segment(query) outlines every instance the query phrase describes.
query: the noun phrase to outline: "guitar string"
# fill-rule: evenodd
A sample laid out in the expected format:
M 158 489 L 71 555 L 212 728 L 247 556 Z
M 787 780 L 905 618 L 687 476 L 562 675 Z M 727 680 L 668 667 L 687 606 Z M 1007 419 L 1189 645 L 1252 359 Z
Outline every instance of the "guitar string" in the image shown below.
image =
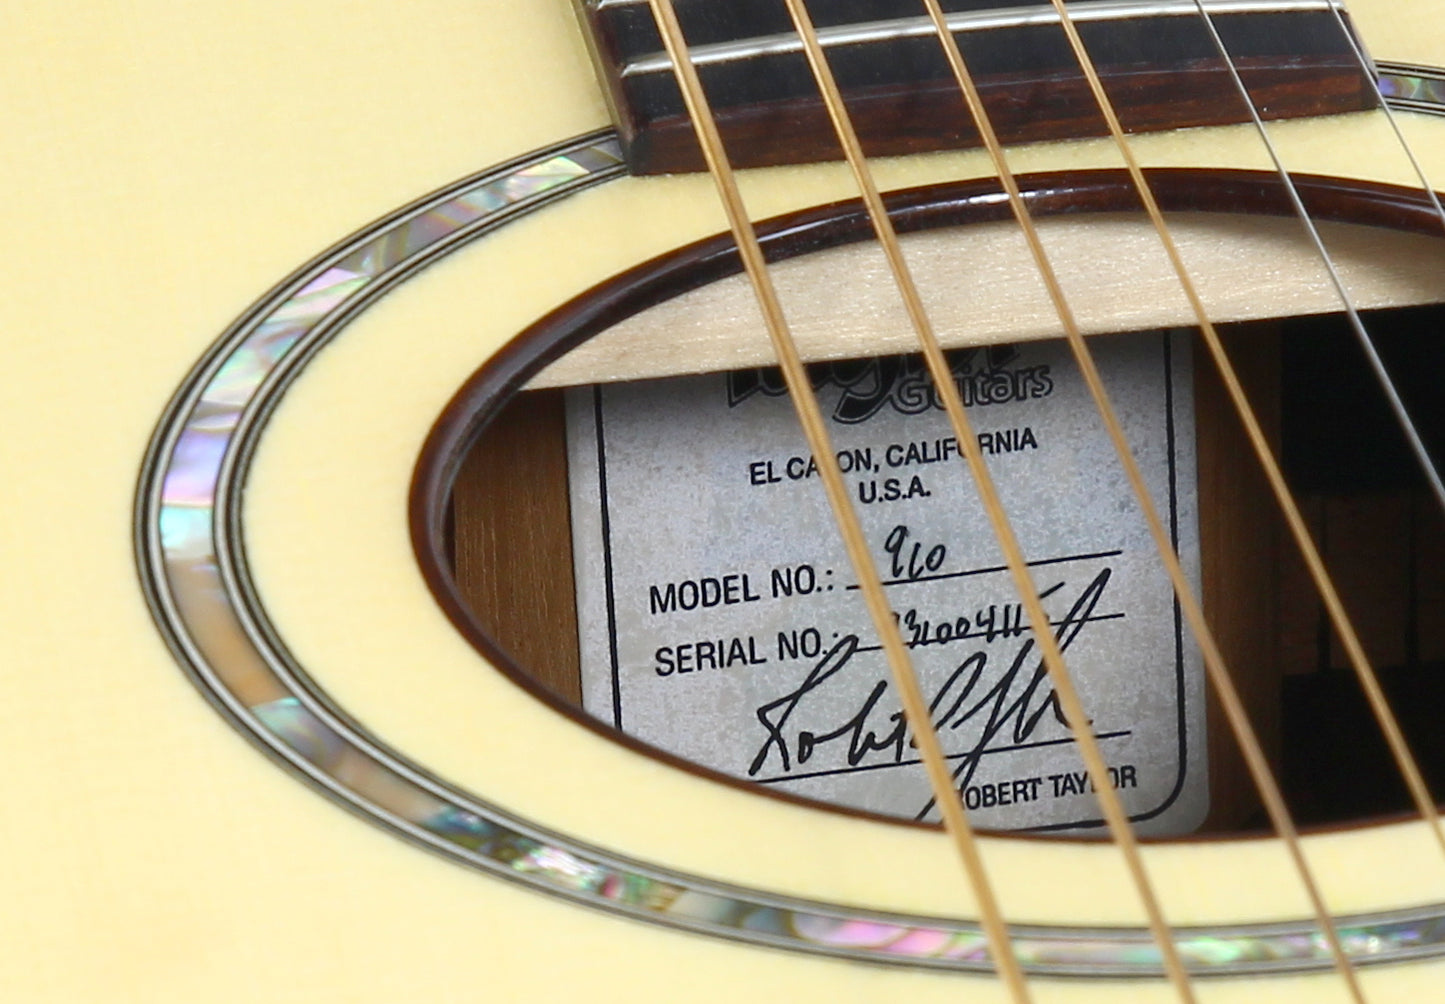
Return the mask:
M 1106 763 L 1027 566 L 1027 562 L 989 472 L 973 428 L 885 206 L 817 33 L 802 0 L 784 0 L 801 40 L 814 77 L 919 342 L 935 387 L 940 397 L 1032 627 L 1046 669 L 1098 797 L 1100 807 L 1143 906 L 1149 928 L 1160 951 L 1166 974 L 1181 1000 L 1192 1004 L 1196 997 L 1139 850 L 1123 801 L 1111 782 Z M 935 0 L 929 14 L 946 24 Z
M 1343 306 L 1353 333 L 1400 428 L 1441 510 L 1445 513 L 1445 485 L 1390 375 L 1330 254 L 1293 181 L 1253 99 L 1227 49 L 1213 15 L 1205 8 L 1203 0 L 1193 0 L 1216 49 L 1225 63 L 1235 89 L 1250 112 L 1255 129 L 1284 185 L 1294 211 L 1319 255 L 1329 278 Z M 1401 148 L 1444 226 L 1445 212 L 1379 89 L 1376 76 L 1343 19 L 1338 6 L 1332 6 L 1336 20 L 1366 78 L 1372 82 L 1373 90 Z
M 1030 1004 L 1031 998 L 995 894 L 988 879 L 977 840 L 968 821 L 901 636 L 843 480 L 817 400 L 792 336 L 743 201 L 671 0 L 649 0 L 670 58 L 690 117 L 721 200 L 807 441 L 818 464 L 825 490 L 874 626 L 878 633 L 940 811 L 974 892 L 991 959 L 1015 1004 Z
M 864 167 L 861 152 L 854 135 L 850 140 L 851 127 L 846 120 L 846 112 L 841 112 L 841 97 L 826 68 L 826 61 L 806 16 L 797 0 L 786 0 L 807 48 L 810 62 L 824 92 L 829 112 L 843 142 L 851 165 L 868 202 L 870 211 L 881 240 L 889 249 L 890 266 L 908 304 L 911 317 L 926 347 L 933 340 L 915 290 L 898 251 L 887 218 L 875 188 L 870 194 L 869 189 L 873 187 Z M 1346 958 L 1331 919 L 1305 862 L 1295 831 L 1267 769 L 1263 756 L 1243 714 L 1236 701 L 1235 715 L 1229 715 L 1235 733 L 1246 753 L 1246 759 L 1261 791 L 1262 800 L 1267 803 L 1277 830 L 1290 846 L 1290 851 L 1320 922 L 1337 968 L 1345 980 L 1353 997 L 1358 1001 L 1363 1001 L 1362 993 Z M 1151 528 L 1156 534 L 1156 543 L 1161 544 L 1161 551 L 1174 559 L 1172 563 L 1166 556 L 1166 565 L 1173 564 L 1178 573 L 1171 575 L 1177 586 L 1185 586 L 1183 592 L 1189 592 L 1181 570 L 1177 568 L 1177 558 L 1162 531 L 1162 524 L 1154 517 Z M 1218 689 L 1227 694 L 1234 690 L 1222 665 L 1216 657 L 1211 668 Z M 937 361 L 930 357 L 930 367 L 937 382 L 952 387 L 942 360 L 941 353 L 937 353 Z M 1101 387 L 1091 388 L 1108 424 L 1112 426 L 1111 434 L 1122 435 L 1115 422 L 1108 419 L 1110 412 L 1106 400 L 1100 400 Z M 936 25 L 941 36 L 951 43 L 952 38 L 939 11 L 930 11 L 930 17 L 936 17 Z M 1201 635 L 1201 645 L 1210 648 L 1207 631 L 1201 631 L 1202 617 L 1191 617 L 1197 635 Z M 950 407 L 950 416 L 961 441 L 966 442 L 969 434 Z M 1134 477 L 1134 486 L 1143 503 L 1148 507 L 1147 492 L 1142 485 L 1142 479 Z M 1093 75 L 1097 93 L 1103 94 L 1092 66 L 1084 60 L 1085 73 Z M 982 465 L 981 457 L 969 457 L 976 478 Z M 1116 437 L 1116 448 L 1122 445 L 1121 455 L 1128 457 L 1127 445 Z M 955 51 L 950 58 L 956 61 L 955 74 L 962 64 Z M 1026 584 L 1019 590 L 1027 599 L 1030 586 Z M 1005 524 L 1000 533 L 1001 541 L 1009 535 Z M 1023 206 L 1015 192 L 1013 204 L 1017 207 Z M 976 114 L 982 108 L 975 103 L 972 107 Z M 1067 17 L 1067 12 L 1060 10 L 1061 20 Z M 1194 613 L 1198 611 L 1197 604 L 1190 603 Z M 1061 295 L 1056 286 L 1051 292 Z M 1091 366 L 1086 362 L 1083 367 L 1087 370 Z M 990 153 L 998 154 L 997 146 Z M 1226 696 L 1223 703 L 1230 704 Z M 945 374 L 940 379 L 939 370 Z M 1110 789 L 1100 786 L 1101 791 Z M 1137 474 L 1137 467 L 1131 473 Z M 1100 100 L 1107 102 L 1106 96 Z M 1126 459 L 1126 466 L 1131 466 Z
M 1363 1004 L 1363 995 L 1319 885 L 1304 855 L 1298 832 L 1218 645 L 1142 475 L 1092 355 L 1041 240 L 1034 221 L 967 65 L 938 0 L 924 0 L 952 71 L 1028 245 L 1038 271 L 1066 333 L 1066 338 L 1133 490 L 1190 628 L 1200 646 L 1207 672 L 1273 826 L 1284 843 L 1320 926 L 1334 963 L 1358 1004 Z
M 1194 314 L 1211 355 L 1299 551 L 1370 704 L 1417 809 L 1429 823 L 1437 841 L 1445 852 L 1445 833 L 1440 832 L 1439 817 L 1419 769 L 1354 628 L 1253 409 L 1193 283 L 1149 185 L 1095 72 L 1085 70 L 1114 140 Z M 1061 24 L 1080 64 L 1092 68 L 1092 62 L 1064 8 L 1064 0 L 1050 0 L 1061 13 Z
M 1330 620 L 1341 640 L 1398 767 L 1423 820 L 1427 821 L 1438 844 L 1445 852 L 1445 835 L 1441 829 L 1438 811 L 1368 659 L 1257 420 L 1189 276 L 1151 190 L 1062 0 L 1052 0 L 1069 42 L 1086 75 L 1112 135 L 1188 299 L 1234 405 L 1329 614 Z M 1219 36 L 1211 16 L 1197 0 L 1197 8 L 1272 158 L 1307 228 L 1316 236 L 1318 250 L 1334 275 L 1333 264 L 1279 159 L 1252 99 Z M 1342 285 L 1336 285 L 1343 299 L 1349 302 Z
M 1235 713 L 1226 713 L 1277 832 L 1284 839 L 1319 922 L 1336 967 L 1354 999 L 1364 1004 L 1362 991 L 1346 957 L 1329 912 L 1305 860 L 1296 832 L 1220 657 L 1216 648 L 1206 660 L 1223 704 Z M 931 333 L 918 323 L 922 307 L 898 252 L 890 224 L 868 176 L 859 145 L 841 107 L 841 97 L 832 81 L 818 42 L 796 0 L 787 0 L 849 160 L 867 201 L 881 240 L 889 249 L 890 265 L 925 344 L 931 339 Z M 1215 648 L 1172 547 L 1164 533 L 1103 390 L 1071 318 L 1057 282 L 1045 280 L 1066 328 L 1073 328 L 1070 341 L 1084 373 L 1092 372 L 1091 390 L 1143 507 L 1148 511 L 1151 530 L 1183 604 L 1190 608 L 1191 626 L 1204 649 Z M 991 129 L 940 10 L 933 3 L 930 13 L 940 36 L 953 51 L 948 53 L 953 69 L 1003 179 L 1007 169 Z M 1029 233 L 1031 248 L 1043 272 L 1050 272 L 1015 184 L 1009 196 L 1016 215 Z M 965 431 L 956 429 L 962 441 Z
M 1321 559 L 1252 413 L 1245 411 L 1233 373 L 1225 373 L 1223 350 L 1211 329 L 1209 343 L 1241 417 L 1334 626 L 1346 648 L 1352 666 L 1422 819 L 1428 822 L 1440 848 L 1445 852 L 1445 833 L 1441 829 L 1438 810 L 1381 687 L 1378 676 L 1367 659 Z M 1349 319 L 1349 324 L 1440 508 L 1445 511 L 1445 488 L 1416 428 L 1315 225 L 1210 12 L 1200 0 L 1195 0 L 1196 9 L 1218 52 L 1287 193 L 1293 209 L 1315 247 Z M 1382 112 L 1437 216 L 1445 226 L 1445 210 L 1382 92 L 1371 66 L 1337 6 L 1332 6 L 1335 21 L 1365 78 L 1369 80 Z M 1094 72 L 1086 64 L 1086 70 L 1117 145 L 1128 163 L 1141 197 L 1149 204 L 1153 198 Z M 1156 206 L 1149 211 L 1196 312 L 1202 315 L 1197 295 L 1190 287 Z M 1088 59 L 1074 26 L 1064 21 L 1063 0 L 1052 0 L 1081 64 Z M 1352 970 L 1338 967 L 1358 1000 L 1361 994 Z M 1334 954 L 1337 935 L 1322 914 Z
M 1063 0 L 1051 0 L 1060 14 L 1061 24 L 1105 116 L 1110 131 L 1183 288 L 1234 405 L 1333 623 L 1347 650 L 1349 657 L 1414 801 L 1444 851 L 1445 845 L 1436 808 L 1375 674 L 1355 632 L 1259 424 L 1188 273 L 1152 193 L 1076 29 L 1069 17 Z M 1202 3 L 1196 4 L 1264 141 L 1274 151 L 1257 110 Z M 1351 969 L 1340 969 L 1357 999 L 1361 991 Z M 1282 178 L 1293 193 L 1293 183 L 1276 160 Z M 1328 252 L 1320 244 L 1320 250 L 1329 264 Z
M 1077 39 L 1077 35 L 1070 30 L 1072 26 L 1068 24 L 1068 15 L 1066 11 L 1062 9 L 1059 0 L 1055 0 L 1055 6 L 1059 8 L 1060 17 L 1061 23 L 1065 24 L 1065 29 L 1071 36 L 1071 42 L 1079 54 L 1087 76 L 1091 77 L 1091 86 L 1095 89 L 1096 97 L 1100 98 L 1101 104 L 1104 108 L 1107 117 L 1113 118 L 1112 109 L 1107 107 L 1107 97 L 1103 95 L 1102 88 L 1097 79 L 1097 75 L 1093 69 L 1091 63 L 1087 60 L 1087 56 L 1083 53 Z M 947 375 L 947 370 L 946 363 L 942 362 L 941 352 L 937 352 L 937 366 L 934 360 L 930 359 L 930 366 L 937 381 L 939 377 L 938 369 L 942 369 L 944 376 L 939 382 L 941 386 L 948 387 L 954 391 L 953 396 L 956 400 L 957 396 L 956 388 L 952 388 L 952 381 Z M 915 318 L 915 325 L 919 324 L 919 319 L 923 316 L 917 311 L 921 310 L 921 303 L 917 303 L 917 295 L 915 289 L 911 298 L 914 302 L 910 307 L 910 314 Z M 1111 131 L 1114 132 L 1116 141 L 1119 142 L 1126 155 L 1126 160 L 1132 160 L 1128 155 L 1127 147 L 1124 146 L 1122 136 L 1117 127 L 1117 121 L 1111 121 Z M 982 455 L 977 453 L 977 444 L 975 439 L 973 445 L 975 449 L 975 455 L 970 457 L 970 466 L 975 467 L 982 468 Z M 1334 937 L 1332 931 L 1328 936 L 1337 959 L 1337 964 L 1343 961 L 1343 955 L 1338 950 L 1338 942 Z M 1346 979 L 1351 983 L 1352 991 L 1357 1000 L 1360 999 L 1357 986 L 1354 982 L 1349 970 L 1346 965 L 1342 971 L 1346 973 Z M 830 114 L 834 114 L 835 124 L 838 120 L 836 113 L 839 107 L 836 101 L 829 100 Z M 812 59 L 821 59 L 821 47 L 816 45 L 816 40 L 814 40 L 813 47 L 813 54 Z M 960 429 L 960 440 L 965 443 L 973 437 L 964 429 Z M 795 20 L 797 17 L 797 0 L 787 0 L 790 9 L 794 11 Z M 1328 928 L 1331 926 L 1328 920 L 1328 916 L 1327 911 L 1321 914 L 1322 924 Z M 1098 784 L 1096 779 L 1096 786 L 1102 792 L 1107 791 L 1112 792 L 1112 788 L 1105 784 Z M 931 340 L 936 349 L 936 340 L 925 337 L 924 330 L 920 329 L 920 336 L 924 337 L 925 345 Z M 1136 184 L 1141 184 L 1141 192 L 1142 190 L 1142 178 L 1136 170 L 1132 172 L 1135 176 Z M 1171 243 L 1166 232 L 1161 231 L 1161 236 L 1165 241 L 1166 247 Z M 869 207 L 875 213 L 875 219 L 879 218 L 877 214 L 877 210 L 881 209 L 881 201 L 874 207 Z M 952 41 L 951 36 L 944 30 L 942 34 L 950 44 Z M 1156 216 L 1156 228 L 1162 228 L 1163 221 Z M 1021 590 L 1025 595 L 1031 590 L 1031 586 L 1025 585 Z M 1181 282 L 1188 285 L 1187 275 L 1181 274 Z M 956 402 L 956 409 L 961 414 L 961 402 Z M 951 414 L 950 418 L 954 418 L 956 426 L 960 424 L 955 416 Z M 1251 762 L 1251 767 L 1252 773 L 1258 773 L 1254 770 L 1255 764 Z M 1166 542 L 1165 547 L 1172 554 L 1172 549 Z M 856 171 L 858 162 L 855 158 L 854 162 Z M 781 321 L 781 313 L 779 310 L 777 317 Z M 1025 584 L 1027 580 L 1027 572 L 1024 573 Z M 1037 605 L 1037 597 L 1035 593 L 1034 600 Z M 1048 633 L 1044 631 L 1044 636 L 1048 638 Z M 1137 165 L 1131 164 L 1131 167 L 1137 168 Z M 901 257 L 895 260 L 901 263 Z M 1127 820 L 1124 820 L 1125 826 L 1127 829 Z M 998 515 L 1002 516 L 1001 510 L 999 510 Z M 1241 736 L 1241 743 L 1244 744 L 1244 740 Z M 952 801 L 949 799 L 944 799 L 945 802 Z M 886 220 L 886 214 L 881 217 Z M 911 284 L 909 280 L 905 280 L 906 283 Z M 1257 743 L 1255 743 L 1255 748 L 1257 753 Z M 1157 214 L 1157 207 L 1155 207 L 1155 214 Z M 899 275 L 895 268 L 895 275 Z M 1055 667 L 1051 666 L 1051 673 Z M 681 62 L 674 64 L 680 66 Z M 1102 758 L 1100 758 L 1100 766 L 1102 763 Z M 1017 204 L 1021 206 L 1021 200 Z M 949 396 L 945 391 L 945 397 Z M 1258 775 L 1255 781 L 1259 781 Z M 951 412 L 955 409 L 950 407 Z M 874 195 L 876 199 L 876 188 Z M 923 324 L 927 323 L 925 318 Z M 1176 261 L 1176 268 L 1179 266 Z M 1191 301 L 1195 298 L 1191 296 Z M 1031 610 L 1031 614 L 1036 612 Z M 896 240 L 894 243 L 896 249 Z M 1182 976 L 1182 967 L 1180 971 Z M 1236 400 L 1237 405 L 1240 403 Z M 1175 559 L 1177 563 L 1177 555 Z M 1037 612 L 1041 613 L 1041 609 Z M 1061 666 L 1057 667 L 1061 670 Z M 1188 999 L 1192 999 L 1191 995 Z
M 1441 851 L 1445 854 L 1445 833 L 1441 827 L 1439 812 L 1420 769 L 1347 612 L 1253 412 L 1247 405 L 1231 367 L 1226 373 L 1227 359 L 1211 325 L 1205 335 L 1274 493 L 1329 616 L 1417 810 L 1429 826 Z M 1370 347 L 1370 356 L 1378 361 L 1368 336 L 1288 172 L 1239 73 L 1218 32 L 1212 17 L 1198 0 L 1195 4 L 1272 160 L 1300 218 L 1310 234 L 1336 284 L 1336 289 L 1351 316 L 1357 338 Z M 1151 214 L 1197 316 L 1202 317 L 1203 309 L 1196 290 L 1186 280 L 1182 265 L 1162 217 L 1111 110 L 1105 110 L 1112 134 L 1129 164 L 1141 197 L 1152 207 Z M 1430 474 L 1435 472 L 1401 403 L 1395 414 L 1402 422 Z M 1399 401 L 1381 366 L 1376 375 L 1384 380 L 1393 400 Z M 1072 45 L 1078 37 L 1073 25 L 1067 25 Z M 1081 42 L 1075 50 L 1083 54 Z M 1064 0 L 1052 0 L 1059 7 Z

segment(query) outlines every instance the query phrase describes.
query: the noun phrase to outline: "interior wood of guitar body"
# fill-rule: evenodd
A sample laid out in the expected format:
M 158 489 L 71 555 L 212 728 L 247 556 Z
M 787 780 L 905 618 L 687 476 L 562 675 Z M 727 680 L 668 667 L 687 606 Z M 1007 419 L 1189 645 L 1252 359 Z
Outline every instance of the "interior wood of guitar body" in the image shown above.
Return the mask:
M 1399 442 L 1321 270 L 1292 220 L 1187 213 L 1170 218 L 1212 315 L 1224 322 L 1229 352 L 1255 403 L 1357 628 L 1429 775 L 1445 762 L 1445 746 L 1432 736 L 1430 709 L 1438 707 L 1445 648 L 1445 527 Z M 734 275 L 625 319 L 548 367 L 491 422 L 458 471 L 451 528 L 458 589 L 501 648 L 559 700 L 578 706 L 580 689 L 561 386 L 766 365 L 770 359 L 746 282 Z M 1295 814 L 1306 825 L 1406 809 L 1405 793 L 1378 741 L 1342 749 L 1331 734 L 1376 735 L 1339 647 L 1213 370 L 1197 350 L 1195 388 L 1204 604 Z M 1328 225 L 1325 240 L 1417 416 L 1428 443 L 1440 441 L 1422 374 L 1439 371 L 1441 307 L 1405 307 L 1445 299 L 1443 250 L 1426 238 L 1351 225 Z M 956 229 L 912 234 L 905 244 L 946 344 L 956 346 L 1057 337 L 1059 327 L 1010 224 L 969 226 L 963 258 Z M 1082 223 L 1054 219 L 1042 224 L 1051 253 L 1072 264 L 1064 280 L 1085 331 L 1092 333 L 1189 325 L 1188 307 L 1152 247 L 1153 233 L 1140 218 L 1117 215 Z M 820 360 L 908 350 L 908 328 L 875 246 L 848 244 L 783 262 L 774 270 L 805 358 Z M 1264 819 L 1223 717 L 1210 707 L 1211 832 L 1258 829 Z M 838 275 L 850 275 L 850 308 L 836 312 Z

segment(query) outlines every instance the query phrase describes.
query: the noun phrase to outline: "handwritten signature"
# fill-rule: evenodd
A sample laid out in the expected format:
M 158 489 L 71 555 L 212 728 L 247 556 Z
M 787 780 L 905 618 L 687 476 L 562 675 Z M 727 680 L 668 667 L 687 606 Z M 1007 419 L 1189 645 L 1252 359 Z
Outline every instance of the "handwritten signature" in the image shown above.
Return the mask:
M 930 717 L 947 748 L 949 735 L 976 728 L 969 744 L 956 759 L 953 777 L 960 792 L 969 785 L 984 754 L 999 748 L 1025 743 L 1052 724 L 1067 733 L 1066 721 L 1032 637 L 1023 638 L 1004 672 L 995 678 L 989 674 L 991 653 L 988 644 L 968 653 L 940 684 L 930 703 Z M 747 770 L 752 777 L 768 767 L 786 773 L 810 761 L 822 748 L 839 743 L 847 744 L 844 756 L 849 768 L 871 762 L 902 762 L 913 742 L 902 712 L 894 701 L 884 701 L 891 685 L 887 679 L 876 680 L 857 709 L 834 728 L 789 728 L 790 719 L 806 717 L 812 706 L 828 699 L 826 684 L 839 680 L 861 647 L 858 635 L 845 635 L 814 665 L 797 688 L 757 708 L 756 716 L 767 734 Z M 1054 630 L 1061 650 L 1067 650 L 1090 621 L 1110 581 L 1112 569 L 1104 568 L 1087 585 Z M 1042 593 L 1049 596 L 1064 588 L 1062 582 Z M 932 809 L 931 798 L 919 816 Z

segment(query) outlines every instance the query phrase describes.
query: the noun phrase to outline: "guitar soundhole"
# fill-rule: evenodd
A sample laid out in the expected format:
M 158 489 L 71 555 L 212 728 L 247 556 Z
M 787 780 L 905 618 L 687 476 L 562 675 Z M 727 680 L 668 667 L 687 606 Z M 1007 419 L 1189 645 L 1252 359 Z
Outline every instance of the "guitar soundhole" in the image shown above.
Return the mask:
M 1434 725 L 1445 694 L 1445 527 L 1343 316 L 1251 320 L 1224 326 L 1222 334 L 1384 687 L 1434 791 L 1445 781 L 1445 739 Z M 1305 825 L 1334 824 L 1409 810 L 1407 796 L 1303 564 L 1293 546 L 1197 336 L 1190 385 L 1176 390 L 1193 401 L 1192 430 L 1199 477 L 1180 479 L 1180 513 L 1199 512 L 1200 589 L 1206 609 L 1296 820 Z M 466 436 L 445 511 L 446 575 L 483 648 L 557 705 L 604 728 L 616 724 L 621 710 L 600 685 L 583 685 L 586 646 L 597 644 L 596 615 L 577 594 L 588 562 L 577 550 L 598 548 L 575 515 L 578 416 L 595 400 L 600 423 L 602 392 L 546 387 L 515 392 L 502 406 L 462 398 L 442 426 L 457 430 L 485 414 L 482 432 Z M 1445 307 L 1422 306 L 1367 311 L 1366 322 L 1428 445 L 1445 443 L 1445 425 L 1431 399 L 1433 376 L 1445 370 L 1445 349 L 1433 334 L 1445 320 Z M 1228 731 L 1210 699 L 1194 741 L 1208 747 L 1208 813 L 1200 830 L 1214 833 L 1257 831 L 1266 823 Z M 735 631 L 699 660 L 697 647 L 681 656 L 674 641 L 658 641 L 653 674 L 764 672 L 789 650 L 770 628 L 727 656 Z M 715 601 L 741 604 L 779 586 L 766 562 L 747 579 L 712 575 Z M 989 787 L 995 800 L 1057 794 L 1058 777 Z M 572 305 L 547 322 L 555 344 L 574 344 L 584 306 Z M 886 364 L 864 360 L 815 369 L 815 383 L 824 388 L 842 372 L 882 372 Z M 906 530 L 899 547 L 882 546 L 883 561 L 930 560 L 928 548 L 907 550 Z M 665 586 L 683 583 L 658 573 L 652 615 L 668 612 Z M 749 706 L 718 732 L 740 731 L 762 720 Z M 583 595 L 623 580 L 609 565 L 602 580 L 581 583 Z M 751 473 L 755 487 L 779 471 L 763 465 Z M 673 285 L 686 289 L 701 283 L 683 268 Z M 691 487 L 672 485 L 676 505 L 687 505 Z M 704 771 L 747 781 L 745 769 Z M 727 385 L 744 387 L 759 371 L 750 370 Z M 908 813 L 860 806 L 906 822 Z M 627 279 L 617 285 L 634 291 L 646 284 Z M 886 363 L 905 373 L 915 363 Z M 643 293 L 647 306 L 666 297 Z M 987 350 L 1006 360 L 1011 348 Z
M 1281 434 L 1287 471 L 1325 553 L 1396 712 L 1435 791 L 1445 779 L 1445 746 L 1435 716 L 1445 698 L 1445 526 L 1359 348 L 1342 318 L 1290 321 L 1283 326 Z M 1279 567 L 1279 648 L 1282 665 L 1281 769 L 1296 817 L 1311 824 L 1408 811 L 1409 801 L 1341 649 L 1294 553 L 1284 546 Z M 1435 457 L 1445 440 L 1441 409 L 1430 404 L 1430 382 L 1445 362 L 1438 336 L 1445 312 L 1438 305 L 1370 314 L 1371 332 Z

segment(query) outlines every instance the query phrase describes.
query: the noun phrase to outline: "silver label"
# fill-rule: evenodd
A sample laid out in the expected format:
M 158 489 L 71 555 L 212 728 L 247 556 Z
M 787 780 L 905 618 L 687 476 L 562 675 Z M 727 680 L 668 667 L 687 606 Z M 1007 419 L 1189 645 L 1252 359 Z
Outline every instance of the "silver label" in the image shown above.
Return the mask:
M 590 713 L 655 746 L 724 773 L 804 796 L 912 819 L 937 819 L 935 807 L 810 455 L 775 371 L 752 371 L 569 390 L 567 425 L 585 707 Z M 890 358 L 814 366 L 814 380 L 840 462 L 966 805 L 978 826 L 1005 829 L 1097 831 L 1100 813 L 996 542 L 940 405 L 918 359 Z M 1065 344 L 1033 343 L 950 352 L 950 362 L 987 460 L 1126 807 L 1145 834 L 1181 833 L 1198 826 L 1207 808 L 1202 675 L 1164 570 L 1120 465 Z M 1187 336 L 1146 333 L 1090 341 L 1137 459 L 1191 578 L 1199 578 L 1191 362 Z

